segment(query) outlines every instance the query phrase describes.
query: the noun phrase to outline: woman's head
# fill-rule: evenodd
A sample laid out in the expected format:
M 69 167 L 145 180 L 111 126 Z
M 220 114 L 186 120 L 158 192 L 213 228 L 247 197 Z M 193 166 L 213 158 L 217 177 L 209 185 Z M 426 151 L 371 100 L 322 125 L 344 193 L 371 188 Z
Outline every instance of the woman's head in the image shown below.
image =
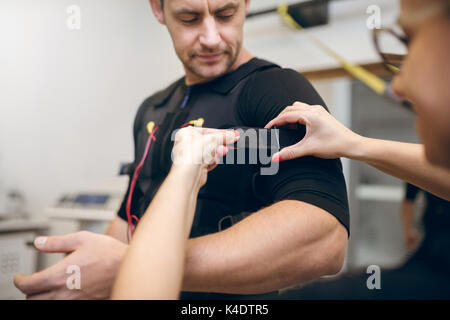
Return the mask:
M 409 53 L 402 66 L 401 72 L 394 80 L 394 91 L 407 100 L 411 101 L 417 113 L 417 119 L 416 126 L 422 141 L 425 145 L 426 155 L 429 161 L 435 164 L 450 168 L 450 38 L 450 0 L 402 0 L 399 22 L 409 39 Z

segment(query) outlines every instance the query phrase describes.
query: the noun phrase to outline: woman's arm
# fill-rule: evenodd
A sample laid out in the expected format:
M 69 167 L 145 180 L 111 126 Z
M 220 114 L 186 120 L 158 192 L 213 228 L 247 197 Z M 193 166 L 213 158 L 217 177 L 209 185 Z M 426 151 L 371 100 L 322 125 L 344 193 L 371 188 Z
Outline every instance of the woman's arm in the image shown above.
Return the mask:
M 206 182 L 207 172 L 215 167 L 219 156 L 223 156 L 227 151 L 225 145 L 235 142 L 237 138 L 234 132 L 226 132 L 215 130 L 187 128 L 179 131 L 176 137 L 173 155 L 174 163 L 168 175 L 146 211 L 137 228 L 121 266 L 113 288 L 112 299 L 175 299 L 179 297 L 183 275 L 186 241 L 190 233 L 198 191 Z
M 322 106 L 311 106 L 297 102 L 292 106 L 288 107 L 276 118 L 267 124 L 266 128 L 288 124 L 299 123 L 306 126 L 306 135 L 302 140 L 293 146 L 287 147 L 274 155 L 274 161 L 282 161 L 309 155 L 324 158 L 333 158 L 344 157 L 364 162 L 388 174 L 417 186 L 444 199 L 450 200 L 450 171 L 446 169 L 432 165 L 426 160 L 423 145 L 380 140 L 363 137 L 351 131 L 336 120 Z
M 450 171 L 446 169 L 432 165 L 426 159 L 423 145 L 373 139 L 360 137 L 356 146 L 350 149 L 345 157 L 364 162 L 388 174 L 417 186 L 429 192 L 450 201 Z
M 180 291 L 183 269 L 185 242 L 188 236 L 195 208 L 195 201 L 199 188 L 195 172 L 180 168 L 173 168 L 169 174 L 148 209 L 137 228 L 119 272 L 112 294 L 112 299 L 176 299 Z

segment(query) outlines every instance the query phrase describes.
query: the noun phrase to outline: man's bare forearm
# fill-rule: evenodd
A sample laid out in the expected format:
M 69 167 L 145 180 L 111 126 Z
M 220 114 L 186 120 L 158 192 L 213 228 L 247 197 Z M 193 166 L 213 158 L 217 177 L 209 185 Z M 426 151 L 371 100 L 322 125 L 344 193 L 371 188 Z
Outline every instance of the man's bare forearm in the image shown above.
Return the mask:
M 347 153 L 344 156 L 354 160 L 362 161 L 388 174 L 417 186 L 447 200 L 450 200 L 450 171 L 433 165 L 426 160 L 423 145 L 397 142 L 391 141 L 374 139 L 361 137 L 356 141 L 354 146 L 349 146 Z
M 214 292 L 244 294 L 255 294 L 273 291 L 295 284 L 306 282 L 324 275 L 337 273 L 342 266 L 344 260 L 347 241 L 347 233 L 344 227 L 330 214 L 314 206 L 298 201 L 288 201 L 280 202 L 257 212 L 225 231 L 189 240 L 187 245 L 183 291 L 193 291 Z

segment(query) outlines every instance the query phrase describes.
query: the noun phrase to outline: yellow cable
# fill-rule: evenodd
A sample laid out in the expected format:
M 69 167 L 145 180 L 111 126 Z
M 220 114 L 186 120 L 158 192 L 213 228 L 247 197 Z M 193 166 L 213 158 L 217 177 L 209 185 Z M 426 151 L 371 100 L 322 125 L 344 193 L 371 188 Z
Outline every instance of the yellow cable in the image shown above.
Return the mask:
M 380 95 L 383 95 L 386 90 L 387 86 L 386 82 L 382 79 L 364 68 L 360 66 L 350 63 L 337 53 L 327 46 L 321 41 L 317 38 L 312 35 L 308 32 L 300 25 L 296 22 L 288 12 L 288 4 L 283 4 L 278 7 L 278 12 L 282 18 L 290 27 L 303 31 L 305 35 L 319 47 L 329 55 L 338 61 L 346 71 L 359 80 L 364 83 L 373 90 Z

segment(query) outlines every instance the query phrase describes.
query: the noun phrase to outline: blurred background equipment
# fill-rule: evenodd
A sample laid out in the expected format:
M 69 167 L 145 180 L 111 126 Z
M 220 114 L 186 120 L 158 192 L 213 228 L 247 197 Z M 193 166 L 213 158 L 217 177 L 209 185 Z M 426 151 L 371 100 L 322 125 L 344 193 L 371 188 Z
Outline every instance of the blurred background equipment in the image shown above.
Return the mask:
M 27 217 L 26 207 L 26 203 L 24 195 L 20 191 L 16 190 L 12 190 L 8 192 L 7 191 L 4 207 L 0 212 L 0 219 L 9 219 L 14 218 L 18 219 Z
M 13 283 L 13 276 L 18 273 L 29 274 L 33 273 L 42 268 L 43 262 L 38 252 L 33 246 L 33 242 L 36 236 L 47 233 L 48 223 L 42 220 L 18 219 L 8 219 L 6 220 L 0 220 L 0 299 L 23 299 L 24 295 L 16 289 Z
M 105 233 L 109 223 L 116 215 L 121 204 L 126 187 L 125 180 L 118 177 L 115 179 L 111 179 L 101 182 L 93 182 L 76 191 L 62 194 L 57 202 L 44 210 L 45 216 L 51 220 L 52 224 L 60 222 L 72 222 L 74 225 L 74 231 L 84 230 L 96 233 Z
M 278 6 L 267 9 L 250 12 L 247 16 L 247 19 L 272 13 L 276 13 L 279 12 L 280 8 L 286 6 L 287 11 L 290 16 L 300 25 L 305 28 L 323 25 L 328 23 L 329 19 L 329 2 L 332 0 L 313 0 L 311 1 L 307 1 L 295 3 L 287 5 L 286 4 L 282 4 Z

